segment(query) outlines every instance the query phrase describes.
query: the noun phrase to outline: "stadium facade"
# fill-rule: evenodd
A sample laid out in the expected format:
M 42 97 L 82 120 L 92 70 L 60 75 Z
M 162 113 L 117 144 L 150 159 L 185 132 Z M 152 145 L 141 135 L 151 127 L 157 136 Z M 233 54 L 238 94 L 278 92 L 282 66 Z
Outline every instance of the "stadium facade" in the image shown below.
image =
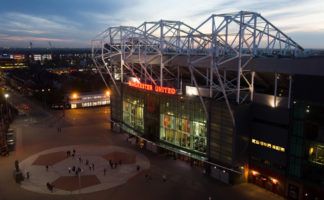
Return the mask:
M 324 107 L 323 103 L 324 79 L 324 57 L 313 55 L 304 49 L 288 36 L 258 13 L 242 11 L 237 13 L 212 15 L 195 28 L 179 21 L 162 20 L 154 22 L 145 22 L 137 27 L 126 26 L 110 27 L 98 35 L 92 42 L 93 59 L 104 81 L 111 89 L 111 121 L 113 129 L 118 132 L 125 132 L 136 137 L 140 143 L 150 150 L 172 152 L 178 156 L 203 165 L 207 173 L 219 180 L 228 183 L 251 182 L 290 199 L 324 198 L 321 189 L 324 185 Z

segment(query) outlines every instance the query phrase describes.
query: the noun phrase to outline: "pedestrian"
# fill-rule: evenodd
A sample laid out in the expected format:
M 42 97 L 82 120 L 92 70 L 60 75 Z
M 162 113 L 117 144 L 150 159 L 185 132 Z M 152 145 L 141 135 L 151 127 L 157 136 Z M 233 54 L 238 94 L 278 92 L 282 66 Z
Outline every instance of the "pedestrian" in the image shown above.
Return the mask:
M 91 165 L 89 165 L 89 169 L 91 172 L 92 169 Z
M 46 171 L 48 171 L 49 166 L 47 164 L 46 167 Z
M 69 151 L 66 152 L 67 156 L 68 158 L 69 156 Z
M 76 152 L 76 150 L 74 149 L 72 151 L 74 155 Z
M 140 170 L 140 166 L 138 164 L 136 168 L 137 170 L 138 172 Z
M 46 184 L 48 189 L 52 192 L 53 192 L 54 185 L 53 185 L 48 182 Z
M 73 173 L 74 171 L 75 173 L 76 168 L 74 165 L 72 168 Z
M 75 154 L 76 153 L 72 153 L 72 157 L 74 158 Z
M 165 181 L 166 183 L 166 175 L 164 173 L 162 177 L 164 183 Z
M 104 168 L 104 177 L 106 174 L 106 168 Z
M 86 165 L 90 164 L 89 163 L 88 159 L 87 161 L 86 159 Z
M 68 171 L 70 175 L 71 172 L 71 167 L 68 167 Z
M 113 165 L 112 160 L 109 160 L 109 162 L 111 169 L 113 169 Z
M 81 160 L 82 160 L 80 156 L 79 157 L 78 159 L 81 164 Z
M 95 166 L 93 162 L 92 164 L 92 170 L 96 169 L 95 168 Z
M 30 177 L 30 172 L 27 171 L 26 174 L 26 179 L 29 179 Z

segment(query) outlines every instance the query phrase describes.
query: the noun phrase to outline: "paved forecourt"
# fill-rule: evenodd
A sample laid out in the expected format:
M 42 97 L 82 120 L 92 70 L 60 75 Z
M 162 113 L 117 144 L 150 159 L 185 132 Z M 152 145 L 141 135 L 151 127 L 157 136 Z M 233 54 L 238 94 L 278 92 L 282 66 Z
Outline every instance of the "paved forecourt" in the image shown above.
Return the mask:
M 33 155 L 22 161 L 19 166 L 25 177 L 28 171 L 30 176 L 30 177 L 22 182 L 21 187 L 27 190 L 42 193 L 63 195 L 89 193 L 109 189 L 125 183 L 130 179 L 139 173 L 150 168 L 150 162 L 145 156 L 137 152 L 127 148 L 116 146 L 99 146 L 77 145 L 71 146 L 64 146 L 46 150 Z M 53 184 L 54 188 L 52 192 L 47 188 L 47 183 Z M 80 168 L 81 172 L 77 175 L 76 170 Z M 71 156 L 68 156 L 68 151 L 70 151 Z M 74 149 L 76 154 L 72 156 Z M 75 169 L 73 172 L 73 165 Z

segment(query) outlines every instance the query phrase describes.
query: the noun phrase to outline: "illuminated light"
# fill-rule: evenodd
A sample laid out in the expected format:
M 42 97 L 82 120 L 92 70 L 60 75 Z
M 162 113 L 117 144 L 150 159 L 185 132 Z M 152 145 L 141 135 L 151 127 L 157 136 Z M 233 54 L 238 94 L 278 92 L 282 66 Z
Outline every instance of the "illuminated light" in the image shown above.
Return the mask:
M 106 91 L 105 94 L 106 96 L 110 96 L 110 91 Z
M 259 175 L 260 173 L 256 171 L 252 170 L 251 171 L 252 175 L 255 176 Z
M 293 100 L 293 104 L 296 104 L 298 102 L 294 101 Z
M 311 111 L 308 109 L 306 109 L 306 113 L 309 113 Z
M 309 149 L 309 155 L 312 155 L 314 151 L 314 148 L 312 147 L 310 148 Z
M 214 169 L 217 169 L 216 165 L 215 167 L 214 165 Z
M 224 170 L 221 172 L 226 173 L 226 171 Z
M 80 96 L 76 93 L 73 93 L 71 96 L 72 99 L 76 99 Z
M 131 87 L 142 89 L 149 91 L 154 91 L 160 93 L 168 94 L 172 94 L 172 95 L 176 94 L 176 89 L 174 88 L 165 87 L 161 86 L 156 86 L 149 84 L 139 83 L 141 82 L 128 81 L 128 85 Z
M 186 95 L 190 96 L 194 96 L 192 95 L 197 96 L 199 95 L 198 90 L 196 87 L 186 86 Z
M 10 95 L 7 93 L 5 93 L 4 96 L 6 99 L 9 98 Z
M 241 166 L 240 169 L 243 170 L 244 170 L 244 166 Z
M 266 147 L 270 149 L 272 149 L 278 151 L 285 152 L 285 148 L 284 147 L 276 146 L 278 145 L 273 145 L 273 144 L 262 141 L 257 140 L 252 138 L 251 141 L 252 143 L 258 145 Z
M 161 86 L 155 86 L 155 91 L 161 93 L 172 94 L 176 94 L 176 89 L 174 88 L 165 87 Z
M 273 184 L 277 184 L 278 182 L 278 180 L 274 178 L 270 178 Z
M 149 84 L 144 84 L 139 82 L 129 81 L 128 80 L 128 85 L 132 87 L 133 87 L 146 90 L 151 91 L 153 90 L 153 86 Z

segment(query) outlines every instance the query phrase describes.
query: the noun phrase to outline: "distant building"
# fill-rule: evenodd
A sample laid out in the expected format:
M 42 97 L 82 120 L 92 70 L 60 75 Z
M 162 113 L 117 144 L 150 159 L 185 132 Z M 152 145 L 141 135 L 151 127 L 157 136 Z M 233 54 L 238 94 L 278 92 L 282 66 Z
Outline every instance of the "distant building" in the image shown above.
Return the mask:
M 72 93 L 68 98 L 68 103 L 71 109 L 79 108 L 92 107 L 108 105 L 110 104 L 110 93 L 108 92 L 104 92 L 102 93 Z

